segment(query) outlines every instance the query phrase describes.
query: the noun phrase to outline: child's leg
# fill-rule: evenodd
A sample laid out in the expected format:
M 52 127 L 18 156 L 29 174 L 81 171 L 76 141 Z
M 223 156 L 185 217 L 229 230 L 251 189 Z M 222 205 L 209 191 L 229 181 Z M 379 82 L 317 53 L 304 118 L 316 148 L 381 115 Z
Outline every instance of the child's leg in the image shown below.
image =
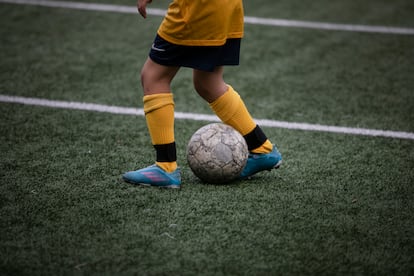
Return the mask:
M 178 72 L 179 67 L 167 66 L 161 65 L 156 63 L 149 58 L 148 58 L 142 68 L 141 73 L 141 82 L 143 89 L 144 95 L 156 94 L 163 93 L 171 93 L 171 84 L 172 80 Z
M 144 110 L 148 128 L 151 138 L 152 143 L 156 150 L 156 164 L 166 171 L 171 172 L 177 168 L 176 158 L 176 150 L 174 134 L 174 103 L 170 85 L 172 80 L 179 69 L 178 67 L 170 67 L 157 64 L 148 58 L 141 72 L 141 80 L 144 92 L 143 103 L 144 101 Z
M 208 72 L 196 70 L 193 71 L 194 83 L 195 88 L 202 98 L 206 100 L 219 118 L 225 123 L 233 127 L 241 133 L 245 138 L 250 151 L 257 153 L 267 153 L 272 151 L 272 145 L 258 125 L 254 121 L 239 94 L 230 86 L 225 83 L 223 79 L 223 67 L 219 66 L 214 72 Z
M 124 181 L 135 184 L 171 188 L 180 188 L 181 182 L 181 174 L 176 162 L 176 149 L 174 137 L 174 107 L 173 96 L 170 90 L 170 83 L 177 72 L 179 67 L 168 67 L 156 64 L 149 58 L 144 65 L 141 74 L 142 85 L 144 90 L 144 110 L 148 128 L 151 138 L 152 143 L 156 150 L 156 164 L 139 170 L 126 172 L 123 176 Z
M 218 66 L 214 72 L 206 72 L 194 70 L 194 84 L 197 91 L 209 104 L 218 117 L 225 123 L 233 127 L 242 134 L 246 141 L 250 152 L 246 165 L 240 175 L 241 180 L 247 178 L 261 171 L 268 170 L 279 167 L 282 161 L 282 157 L 278 151 L 267 138 L 259 126 L 255 123 L 253 119 L 239 95 L 231 86 L 226 85 L 223 79 L 223 68 Z

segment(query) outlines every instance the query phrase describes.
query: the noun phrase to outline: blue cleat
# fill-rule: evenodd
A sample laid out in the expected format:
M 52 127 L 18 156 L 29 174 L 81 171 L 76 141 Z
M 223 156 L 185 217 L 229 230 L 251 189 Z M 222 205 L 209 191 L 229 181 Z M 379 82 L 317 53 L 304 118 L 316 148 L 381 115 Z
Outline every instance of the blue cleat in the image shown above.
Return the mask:
M 245 167 L 240 175 L 240 179 L 244 179 L 248 178 L 257 173 L 261 171 L 275 169 L 279 168 L 282 162 L 282 157 L 276 146 L 273 146 L 273 150 L 270 153 L 264 154 L 249 153 L 249 156 Z
M 151 166 L 138 170 L 125 173 L 122 177 L 124 181 L 133 184 L 166 188 L 180 188 L 181 182 L 181 175 L 179 167 L 173 173 L 168 173 L 156 165 L 151 165 Z

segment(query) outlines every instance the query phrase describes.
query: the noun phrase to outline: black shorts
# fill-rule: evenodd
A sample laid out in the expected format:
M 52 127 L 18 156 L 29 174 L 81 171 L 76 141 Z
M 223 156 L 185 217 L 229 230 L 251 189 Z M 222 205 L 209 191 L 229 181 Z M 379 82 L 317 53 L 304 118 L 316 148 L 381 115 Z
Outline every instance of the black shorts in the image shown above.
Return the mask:
M 163 39 L 157 34 L 150 50 L 149 57 L 155 62 L 162 65 L 168 66 L 187 67 L 204 71 L 213 72 L 216 66 L 233 65 L 239 65 L 239 60 L 241 39 L 228 39 L 224 45 L 220 46 L 186 46 L 173 44 Z

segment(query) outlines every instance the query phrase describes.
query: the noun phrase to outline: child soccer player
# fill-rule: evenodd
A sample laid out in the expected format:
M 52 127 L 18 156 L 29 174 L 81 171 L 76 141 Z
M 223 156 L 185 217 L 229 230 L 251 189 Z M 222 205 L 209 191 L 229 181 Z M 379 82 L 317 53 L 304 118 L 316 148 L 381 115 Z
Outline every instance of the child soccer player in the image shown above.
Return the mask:
M 156 160 L 155 164 L 145 168 L 125 173 L 122 178 L 128 183 L 171 188 L 180 188 L 181 182 L 180 169 L 177 165 L 176 147 L 174 133 L 174 102 L 170 84 L 180 67 L 188 67 L 193 69 L 193 83 L 196 91 L 209 105 L 222 122 L 231 126 L 241 133 L 246 140 L 250 154 L 246 165 L 240 176 L 240 180 L 262 171 L 280 167 L 282 160 L 281 155 L 276 148 L 268 139 L 262 130 L 254 121 L 239 94 L 223 80 L 223 65 L 238 65 L 241 39 L 243 35 L 244 21 L 242 0 L 173 0 L 158 30 L 147 59 L 141 71 L 141 82 L 144 94 L 143 101 L 146 120 L 152 143 L 156 153 Z M 153 0 L 137 0 L 137 7 L 140 14 L 146 19 L 146 6 Z

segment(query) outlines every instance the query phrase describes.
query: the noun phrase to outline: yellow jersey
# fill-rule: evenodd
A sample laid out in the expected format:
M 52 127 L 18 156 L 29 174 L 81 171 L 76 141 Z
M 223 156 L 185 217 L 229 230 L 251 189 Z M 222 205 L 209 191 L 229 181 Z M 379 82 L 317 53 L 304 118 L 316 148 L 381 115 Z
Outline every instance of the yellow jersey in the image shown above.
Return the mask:
M 158 30 L 158 34 L 164 39 L 173 44 L 189 46 L 223 46 L 228 38 L 242 38 L 244 29 L 244 16 L 242 0 L 174 0 L 169 6 L 167 13 Z

